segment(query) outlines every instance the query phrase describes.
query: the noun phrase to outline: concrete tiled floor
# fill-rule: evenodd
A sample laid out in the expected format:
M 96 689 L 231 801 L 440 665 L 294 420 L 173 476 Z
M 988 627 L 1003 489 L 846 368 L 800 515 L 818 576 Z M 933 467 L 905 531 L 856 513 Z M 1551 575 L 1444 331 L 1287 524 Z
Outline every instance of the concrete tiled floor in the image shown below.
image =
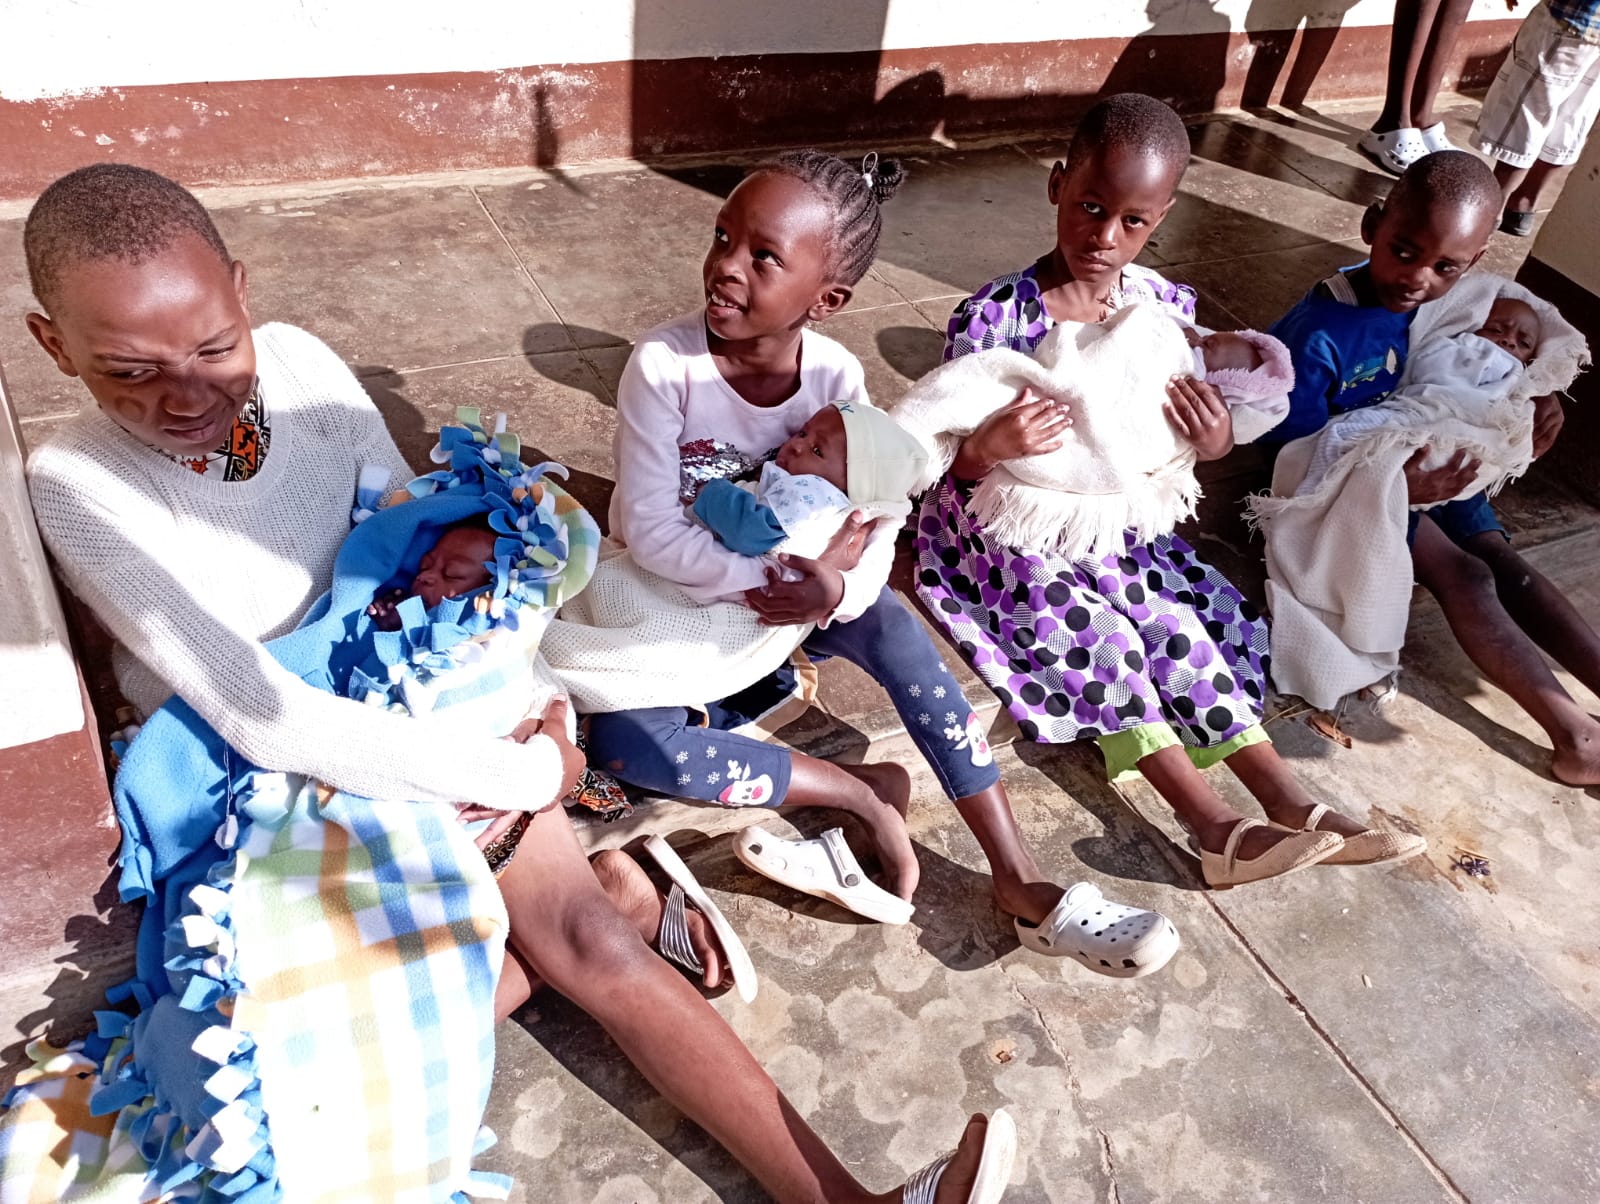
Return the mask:
M 1025 955 L 987 899 L 979 850 L 922 773 L 912 820 L 925 867 L 918 917 L 904 929 L 873 928 L 747 875 L 722 844 L 696 844 L 689 856 L 750 944 L 764 985 L 754 1005 L 715 1001 L 797 1105 L 866 1181 L 883 1188 L 944 1145 L 967 1111 L 1007 1104 L 1020 1116 L 1024 1146 L 1009 1201 L 1576 1201 L 1600 1198 L 1600 1161 L 1593 1151 L 1600 1071 L 1595 801 L 1549 781 L 1539 733 L 1455 650 L 1432 604 L 1418 603 L 1401 699 L 1381 714 L 1346 714 L 1356 747 L 1342 751 L 1291 717 L 1273 723 L 1276 741 L 1321 798 L 1430 836 L 1430 856 L 1396 869 L 1315 872 L 1225 895 L 1201 892 L 1165 809 L 1143 786 L 1113 792 L 1084 748 L 1001 751 L 1020 822 L 1053 877 L 1086 877 L 1175 917 L 1186 945 L 1168 972 L 1128 986 Z M 625 168 L 211 195 L 230 246 L 250 265 L 255 318 L 303 323 L 354 365 L 415 463 L 458 404 L 502 411 L 540 452 L 571 465 L 578 495 L 604 514 L 616 388 L 633 336 L 697 303 L 699 266 L 716 209 L 739 170 L 716 167 L 663 173 Z M 1358 215 L 1388 183 L 1346 145 L 1370 115 L 1357 108 L 1219 116 L 1195 128 L 1195 160 L 1174 213 L 1151 241 L 1147 262 L 1201 290 L 1203 319 L 1218 325 L 1266 325 L 1330 268 L 1359 259 Z M 500 1074 L 489 1118 L 503 1140 L 488 1162 L 517 1176 L 514 1200 L 745 1201 L 761 1197 L 746 1175 L 642 1082 L 601 1031 L 560 1000 L 540 1000 L 500 1033 Z M 1051 239 L 1043 182 L 1057 143 L 1044 141 L 910 156 L 911 180 L 886 211 L 881 259 L 828 331 L 863 359 L 872 393 L 885 402 L 935 363 L 951 303 L 990 276 L 1033 260 Z M 1535 474 L 1499 499 L 1508 527 L 1590 616 L 1600 611 L 1600 538 L 1564 483 Z M 20 214 L 0 221 L 0 355 L 29 440 L 41 439 L 78 404 L 77 384 L 55 374 L 15 319 L 28 305 L 20 264 Z M 853 756 L 901 756 L 892 714 L 863 675 L 835 664 L 806 735 Z M 1238 518 L 1238 498 L 1260 467 L 1247 449 L 1217 468 L 1191 538 L 1248 590 L 1259 590 L 1260 562 Z M 1480 882 L 1451 871 L 1450 855 L 1463 847 L 1489 854 L 1496 872 Z M 1497 235 L 1486 263 L 1513 273 L 1529 244 Z M 1458 138 L 1475 110 L 1462 100 L 1447 115 Z

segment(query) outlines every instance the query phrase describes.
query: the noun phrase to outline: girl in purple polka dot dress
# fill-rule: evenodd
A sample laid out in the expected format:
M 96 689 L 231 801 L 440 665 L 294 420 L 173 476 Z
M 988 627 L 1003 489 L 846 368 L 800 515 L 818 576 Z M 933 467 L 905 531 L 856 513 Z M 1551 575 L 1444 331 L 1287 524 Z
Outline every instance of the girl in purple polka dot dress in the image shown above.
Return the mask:
M 1276 753 L 1259 722 L 1269 659 L 1266 621 L 1230 583 L 1173 533 L 1142 544 L 1131 531 L 1121 552 L 1069 561 L 1044 551 L 1001 545 L 989 538 L 967 508 L 970 489 L 1000 462 L 1057 449 L 1071 420 L 1067 405 L 1025 393 L 966 437 L 946 478 L 925 497 L 918 519 L 919 594 L 1031 740 L 1056 743 L 1092 737 L 1100 742 L 1112 780 L 1138 770 L 1169 801 L 1194 837 L 1206 883 L 1218 888 L 1273 877 L 1322 862 L 1367 863 L 1404 856 L 1400 842 L 1315 803 Z M 1192 319 L 1195 293 L 1131 262 L 1171 206 L 1189 154 L 1186 130 L 1172 109 L 1149 97 L 1125 93 L 1097 104 L 1079 127 L 1065 164 L 1054 165 L 1048 194 L 1057 211 L 1057 245 L 1035 264 L 991 282 L 957 306 L 948 329 L 945 359 L 998 346 L 1031 352 L 1057 321 L 1096 322 L 1135 302 L 1154 303 Z M 1169 387 L 1168 417 L 1204 460 L 1221 457 L 1234 446 L 1227 408 L 1203 381 L 1175 380 Z M 1228 806 L 1198 771 L 1224 760 L 1262 805 L 1271 823 L 1245 818 Z

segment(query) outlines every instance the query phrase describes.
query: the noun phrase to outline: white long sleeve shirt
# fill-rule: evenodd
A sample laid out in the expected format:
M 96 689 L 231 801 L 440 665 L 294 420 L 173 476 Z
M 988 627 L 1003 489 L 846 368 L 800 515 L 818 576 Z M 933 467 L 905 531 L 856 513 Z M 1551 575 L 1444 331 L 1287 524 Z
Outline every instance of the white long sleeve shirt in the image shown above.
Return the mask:
M 678 584 L 699 601 L 742 600 L 743 592 L 767 583 L 762 559 L 743 556 L 722 547 L 680 500 L 680 464 L 685 451 L 700 440 L 714 440 L 735 446 L 754 462 L 765 458 L 823 407 L 839 400 L 868 401 L 860 362 L 838 343 L 808 328 L 802 332 L 799 389 L 778 406 L 758 407 L 743 399 L 722 376 L 709 351 L 702 313 L 698 311 L 651 330 L 639 338 L 619 383 L 614 456 L 617 482 L 608 515 L 612 539 L 628 547 L 639 566 Z M 876 599 L 892 568 L 897 525 L 882 520 L 874 526 L 858 566 L 844 575 L 844 594 L 829 621 L 844 621 L 858 616 Z

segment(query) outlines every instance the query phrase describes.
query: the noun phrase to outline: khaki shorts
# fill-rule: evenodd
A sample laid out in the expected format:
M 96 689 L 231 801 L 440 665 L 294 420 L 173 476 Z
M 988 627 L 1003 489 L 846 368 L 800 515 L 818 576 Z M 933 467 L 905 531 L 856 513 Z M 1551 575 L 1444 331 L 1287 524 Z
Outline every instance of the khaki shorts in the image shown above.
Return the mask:
M 1481 150 L 1514 168 L 1528 168 L 1538 159 L 1560 167 L 1578 159 L 1600 106 L 1600 88 L 1594 87 L 1600 74 L 1600 44 L 1584 40 L 1552 15 L 1547 5 L 1541 2 L 1524 20 L 1510 52 L 1486 95 L 1473 137 Z

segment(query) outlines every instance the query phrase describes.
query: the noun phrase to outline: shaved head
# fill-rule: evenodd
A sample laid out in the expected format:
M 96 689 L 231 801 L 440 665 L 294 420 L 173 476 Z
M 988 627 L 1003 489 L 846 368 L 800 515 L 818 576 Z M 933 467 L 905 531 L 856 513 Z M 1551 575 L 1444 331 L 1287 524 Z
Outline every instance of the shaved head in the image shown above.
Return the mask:
M 1449 212 L 1462 215 L 1482 216 L 1490 224 L 1500 211 L 1503 203 L 1502 191 L 1490 167 L 1473 154 L 1458 149 L 1431 153 L 1413 163 L 1393 186 L 1384 204 L 1385 208 L 1398 207 L 1417 214 Z
M 24 248 L 32 289 L 40 304 L 49 312 L 59 303 L 61 278 L 76 262 L 111 259 L 137 266 L 160 255 L 182 236 L 195 235 L 215 253 L 225 267 L 232 262 L 213 220 L 198 200 L 180 185 L 152 171 L 126 164 L 104 163 L 78 169 L 52 183 L 33 205 L 24 227 Z
M 1069 172 L 1083 162 L 1102 153 L 1115 150 L 1156 159 L 1172 171 L 1174 181 L 1181 179 L 1190 159 L 1190 143 L 1183 122 L 1172 108 L 1160 100 L 1140 93 L 1120 93 L 1104 99 L 1091 108 L 1078 125 L 1069 148 L 1066 165 Z

